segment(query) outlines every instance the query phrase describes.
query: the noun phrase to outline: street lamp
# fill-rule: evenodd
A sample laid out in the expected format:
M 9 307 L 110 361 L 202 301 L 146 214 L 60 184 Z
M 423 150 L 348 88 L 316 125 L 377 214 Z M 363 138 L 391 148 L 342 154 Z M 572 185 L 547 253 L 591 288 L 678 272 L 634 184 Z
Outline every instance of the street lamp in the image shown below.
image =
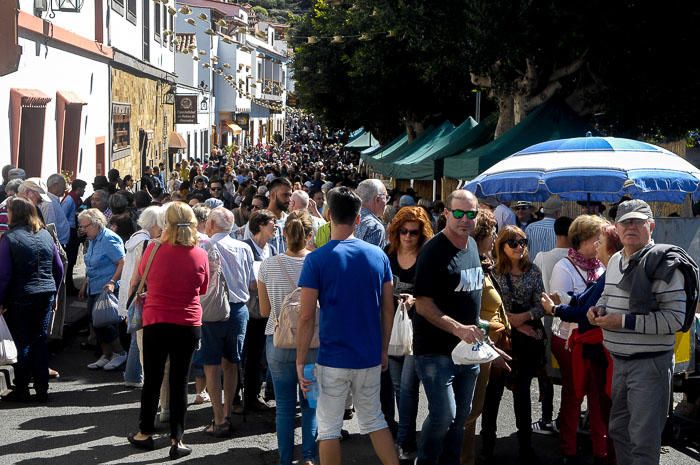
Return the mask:
M 200 109 L 203 111 L 207 111 L 208 109 L 208 99 L 206 96 L 202 98 L 200 105 Z

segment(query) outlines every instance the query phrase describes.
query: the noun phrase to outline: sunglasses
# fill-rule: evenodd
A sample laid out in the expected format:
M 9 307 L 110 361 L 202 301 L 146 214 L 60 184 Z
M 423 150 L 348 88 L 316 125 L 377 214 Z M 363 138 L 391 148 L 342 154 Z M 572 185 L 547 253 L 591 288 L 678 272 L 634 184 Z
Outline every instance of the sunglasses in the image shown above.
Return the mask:
M 455 219 L 461 219 L 466 215 L 467 219 L 472 220 L 476 218 L 478 214 L 478 210 L 471 210 L 449 209 L 448 207 L 448 211 L 450 211 Z
M 222 188 L 210 188 L 211 191 L 222 191 Z
M 253 210 L 259 210 L 263 208 L 262 206 L 254 205 L 252 205 L 251 208 Z
M 522 239 L 509 239 L 505 241 L 505 244 L 509 246 L 510 248 L 514 249 L 518 247 L 518 246 L 522 246 L 524 248 L 528 246 L 528 240 L 524 238 Z
M 399 232 L 401 236 L 402 235 L 408 235 L 414 237 L 415 237 L 419 236 L 420 232 L 420 230 L 419 229 L 415 229 L 411 230 L 404 228 L 400 228 Z

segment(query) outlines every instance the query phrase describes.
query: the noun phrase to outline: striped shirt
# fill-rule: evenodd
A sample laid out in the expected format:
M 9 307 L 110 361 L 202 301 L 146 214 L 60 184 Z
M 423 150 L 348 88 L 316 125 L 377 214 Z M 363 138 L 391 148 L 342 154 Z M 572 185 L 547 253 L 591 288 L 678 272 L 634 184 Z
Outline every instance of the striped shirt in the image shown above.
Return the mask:
M 551 250 L 556 247 L 556 236 L 554 230 L 554 225 L 555 219 L 550 217 L 546 217 L 541 220 L 530 224 L 526 227 L 525 232 L 528 242 L 528 251 L 530 259 L 534 260 L 539 252 L 543 252 Z
M 291 257 L 285 254 L 281 254 L 264 260 L 261 265 L 258 280 L 264 284 L 266 288 L 271 307 L 271 312 L 265 328 L 265 335 L 272 335 L 274 332 L 276 317 L 278 315 L 285 297 L 298 287 L 297 285 L 301 272 L 304 263 L 305 257 Z M 284 266 L 289 278 L 282 268 Z
M 657 309 L 647 314 L 633 314 L 629 312 L 629 294 L 617 287 L 629 262 L 629 258 L 622 255 L 622 250 L 611 257 L 606 273 L 605 288 L 597 306 L 605 307 L 608 314 L 625 313 L 624 326 L 617 329 L 604 329 L 604 345 L 615 356 L 628 357 L 674 350 L 675 333 L 679 331 L 684 320 L 686 308 L 686 297 L 682 272 L 676 269 L 669 283 L 662 280 L 655 280 L 652 285 L 652 291 L 656 297 Z

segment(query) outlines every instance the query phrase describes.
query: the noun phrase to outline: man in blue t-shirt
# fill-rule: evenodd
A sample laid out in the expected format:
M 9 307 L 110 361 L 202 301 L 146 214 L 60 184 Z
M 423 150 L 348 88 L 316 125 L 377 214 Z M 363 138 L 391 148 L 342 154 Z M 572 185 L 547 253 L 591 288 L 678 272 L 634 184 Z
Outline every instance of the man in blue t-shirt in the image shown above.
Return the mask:
M 311 383 L 304 378 L 303 369 L 313 334 L 316 304 L 320 303 L 320 344 L 316 368 L 316 375 L 319 391 L 316 413 L 318 424 L 319 456 L 322 464 L 340 463 L 340 438 L 347 393 L 352 393 L 361 433 L 370 435 L 375 451 L 383 464 L 399 465 L 398 459 L 393 443 L 393 439 L 381 410 L 379 391 L 381 373 L 388 365 L 388 347 L 394 316 L 392 275 L 388 258 L 379 247 L 367 243 L 353 236 L 354 229 L 360 220 L 361 199 L 347 187 L 331 189 L 328 195 L 331 223 L 331 239 L 327 244 L 308 255 L 305 261 L 299 281 L 301 292 L 301 313 L 298 325 L 297 352 L 296 361 L 298 377 L 303 390 L 309 391 Z

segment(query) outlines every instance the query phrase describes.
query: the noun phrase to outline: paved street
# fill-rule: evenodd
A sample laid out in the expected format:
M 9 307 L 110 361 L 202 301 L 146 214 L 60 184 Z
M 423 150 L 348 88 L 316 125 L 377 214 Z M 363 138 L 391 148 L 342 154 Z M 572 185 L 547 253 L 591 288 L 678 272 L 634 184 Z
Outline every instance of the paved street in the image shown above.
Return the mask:
M 128 433 L 136 430 L 139 405 L 139 391 L 124 387 L 121 382 L 121 373 L 91 372 L 84 367 L 93 360 L 92 352 L 79 349 L 79 339 L 54 357 L 52 366 L 61 372 L 61 378 L 51 383 L 50 403 L 46 405 L 17 405 L 0 402 L 2 425 L 0 436 L 0 463 L 28 465 L 50 463 L 54 465 L 135 463 L 140 464 L 160 463 L 166 459 L 168 450 L 167 429 L 161 428 L 162 435 L 157 441 L 158 449 L 152 452 L 142 452 L 130 447 L 125 438 Z M 181 462 L 204 464 L 236 463 L 248 465 L 271 465 L 277 463 L 274 413 L 250 414 L 245 424 L 240 416 L 235 417 L 237 433 L 233 440 L 217 440 L 205 435 L 202 430 L 211 418 L 210 407 L 206 405 L 190 406 L 185 441 L 193 447 L 193 454 Z M 517 446 L 512 408 L 512 397 L 508 391 L 502 403 L 499 427 L 498 463 L 507 464 L 516 463 Z M 343 443 L 344 463 L 355 464 L 374 464 L 378 462 L 372 453 L 369 438 L 359 436 L 357 422 L 345 422 L 352 437 Z M 543 465 L 557 464 L 557 438 L 535 436 L 535 445 Z M 669 447 L 663 456 L 662 465 L 687 465 L 700 463 L 700 456 L 690 450 L 687 455 Z M 424 396 L 421 400 L 420 421 L 426 416 L 426 406 Z M 580 435 L 583 453 L 588 455 L 588 440 Z M 298 441 L 301 433 L 297 428 Z

